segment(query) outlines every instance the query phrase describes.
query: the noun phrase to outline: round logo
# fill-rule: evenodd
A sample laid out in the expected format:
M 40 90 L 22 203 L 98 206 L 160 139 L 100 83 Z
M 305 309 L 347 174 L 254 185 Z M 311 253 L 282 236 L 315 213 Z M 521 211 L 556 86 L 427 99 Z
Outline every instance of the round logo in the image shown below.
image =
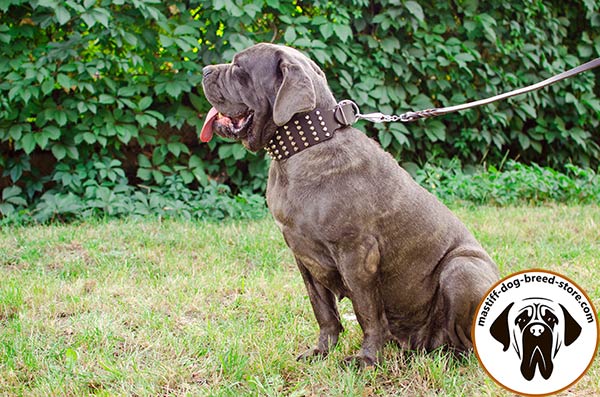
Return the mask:
M 499 281 L 485 296 L 478 308 L 473 323 L 472 336 L 475 352 L 480 363 L 495 382 L 514 393 L 533 396 L 553 394 L 570 386 L 579 380 L 591 365 L 598 347 L 599 336 L 598 319 L 594 306 L 584 291 L 570 279 L 557 273 L 536 269 L 513 274 Z

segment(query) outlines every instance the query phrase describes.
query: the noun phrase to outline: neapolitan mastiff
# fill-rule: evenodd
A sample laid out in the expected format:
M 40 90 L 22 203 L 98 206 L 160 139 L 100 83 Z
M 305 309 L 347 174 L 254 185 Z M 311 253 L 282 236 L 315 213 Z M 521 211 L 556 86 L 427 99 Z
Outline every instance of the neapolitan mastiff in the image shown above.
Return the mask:
M 580 335 L 582 328 L 564 306 L 546 298 L 529 298 L 509 304 L 495 320 L 490 329 L 492 336 L 503 345 L 503 350 L 507 351 L 511 344 L 521 361 L 520 372 L 526 380 L 533 380 L 537 367 L 543 379 L 549 379 L 554 369 L 554 358 L 563 345 L 570 346 Z
M 324 74 L 314 62 L 295 49 L 271 44 L 258 44 L 238 53 L 231 64 L 211 65 L 203 69 L 203 86 L 205 95 L 214 108 L 210 110 L 200 139 L 208 142 L 214 133 L 241 141 L 251 152 L 265 149 L 273 158 L 270 168 L 267 191 L 267 203 L 274 218 L 294 256 L 305 283 L 320 330 L 318 344 L 298 358 L 326 355 L 331 347 L 337 343 L 342 327 L 335 300 L 349 297 L 364 336 L 360 353 L 347 359 L 365 366 L 378 363 L 383 346 L 393 340 L 405 348 L 431 350 L 444 346 L 457 353 L 472 348 L 470 329 L 476 308 L 484 294 L 499 277 L 496 265 L 469 231 L 442 203 L 420 186 L 376 142 L 348 124 L 349 106 L 339 106 L 329 88 Z

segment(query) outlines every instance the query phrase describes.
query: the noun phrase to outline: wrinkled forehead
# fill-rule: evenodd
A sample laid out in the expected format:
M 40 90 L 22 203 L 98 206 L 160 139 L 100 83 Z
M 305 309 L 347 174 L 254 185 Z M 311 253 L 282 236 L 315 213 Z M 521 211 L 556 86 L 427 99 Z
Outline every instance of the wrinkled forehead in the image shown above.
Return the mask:
M 540 315 L 544 315 L 546 311 L 550 311 L 551 313 L 555 313 L 558 311 L 552 301 L 545 299 L 527 299 L 516 305 L 509 318 L 515 318 L 521 314 L 526 313 L 531 317 L 535 317 Z
M 267 60 L 272 61 L 277 51 L 277 47 L 273 45 L 262 45 L 258 44 L 248 48 L 234 55 L 232 62 L 234 64 L 244 63 L 249 62 L 254 63 L 259 62 L 262 60 Z
M 294 59 L 295 61 L 300 63 L 308 61 L 307 57 L 299 51 L 293 48 L 279 45 L 264 43 L 260 43 L 246 49 L 233 56 L 232 64 L 244 64 L 247 66 L 259 66 L 263 64 L 277 65 L 283 54 L 289 59 Z
M 244 71 L 248 72 L 257 71 L 263 71 L 267 68 L 274 68 L 276 64 L 272 56 L 267 54 L 249 53 L 238 53 L 233 59 L 231 65 L 241 67 Z

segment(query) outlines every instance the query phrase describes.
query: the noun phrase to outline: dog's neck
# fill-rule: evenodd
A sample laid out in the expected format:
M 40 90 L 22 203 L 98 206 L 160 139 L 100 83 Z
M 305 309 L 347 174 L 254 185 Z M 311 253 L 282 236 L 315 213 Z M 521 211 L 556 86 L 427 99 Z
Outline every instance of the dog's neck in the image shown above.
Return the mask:
M 291 120 L 277 129 L 273 137 L 265 147 L 265 149 L 272 159 L 276 161 L 284 160 L 311 147 L 324 142 L 332 138 L 338 129 L 351 125 L 355 119 L 354 111 L 351 105 L 348 105 L 342 102 L 331 109 L 325 109 L 317 108 L 309 112 L 294 115 Z

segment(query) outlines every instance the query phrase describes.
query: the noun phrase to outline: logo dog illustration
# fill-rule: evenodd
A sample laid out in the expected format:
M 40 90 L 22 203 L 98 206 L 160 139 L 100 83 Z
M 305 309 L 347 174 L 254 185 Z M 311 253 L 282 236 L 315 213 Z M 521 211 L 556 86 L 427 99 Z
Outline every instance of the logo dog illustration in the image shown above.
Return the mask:
M 556 303 L 549 299 L 537 297 L 524 299 L 520 302 L 510 303 L 491 325 L 490 332 L 493 337 L 503 345 L 503 352 L 507 351 L 511 343 L 521 362 L 520 371 L 524 378 L 529 381 L 533 379 L 537 368 L 544 379 L 549 379 L 554 369 L 553 361 L 560 348 L 564 345 L 569 346 L 577 340 L 581 332 L 582 328 L 575 320 L 563 305 Z

